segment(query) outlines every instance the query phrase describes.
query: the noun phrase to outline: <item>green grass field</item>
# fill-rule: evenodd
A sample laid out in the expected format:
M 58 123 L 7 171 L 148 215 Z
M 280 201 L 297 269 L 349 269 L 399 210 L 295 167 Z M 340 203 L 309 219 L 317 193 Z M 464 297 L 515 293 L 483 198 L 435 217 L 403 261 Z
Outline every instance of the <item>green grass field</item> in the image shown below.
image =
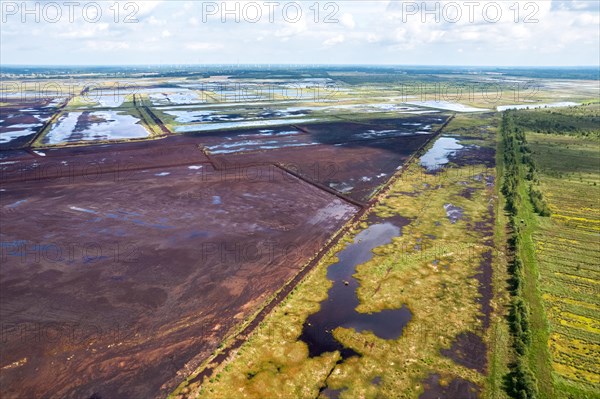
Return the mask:
M 597 138 L 589 138 L 550 134 L 528 133 L 527 137 L 540 173 L 540 186 L 552 212 L 550 218 L 540 218 L 533 234 L 539 273 L 539 285 L 549 324 L 548 345 L 551 355 L 555 398 L 600 398 L 600 303 L 600 240 L 600 144 Z
M 599 290 L 600 264 L 600 200 L 598 184 L 600 180 L 600 153 L 599 130 L 594 122 L 598 116 L 598 105 L 588 105 L 554 110 L 521 111 L 505 115 L 506 128 L 502 128 L 504 141 L 513 150 L 500 149 L 516 168 L 504 170 L 517 179 L 505 179 L 506 198 L 515 205 L 506 208 L 513 216 L 509 231 L 514 240 L 514 280 L 517 284 L 513 290 L 514 302 L 525 301 L 525 314 L 511 321 L 526 319 L 523 332 L 514 333 L 515 370 L 522 368 L 533 372 L 535 389 L 522 396 L 529 398 L 588 399 L 600 397 L 600 369 L 598 361 L 600 354 Z M 520 381 L 531 380 L 521 374 Z

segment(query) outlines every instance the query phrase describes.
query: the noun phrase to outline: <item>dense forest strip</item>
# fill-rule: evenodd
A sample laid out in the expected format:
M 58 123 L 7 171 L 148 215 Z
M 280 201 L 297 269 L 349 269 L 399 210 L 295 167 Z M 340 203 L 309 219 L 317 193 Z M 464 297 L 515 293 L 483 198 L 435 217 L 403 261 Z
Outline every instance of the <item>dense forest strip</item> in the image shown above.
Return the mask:
M 501 128 L 504 168 L 501 192 L 506 200 L 506 211 L 508 215 L 508 234 L 509 270 L 511 274 L 511 290 L 512 298 L 509 316 L 509 324 L 512 336 L 512 345 L 515 355 L 515 360 L 511 365 L 511 371 L 505 378 L 505 388 L 510 397 L 518 399 L 553 398 L 551 370 L 547 348 L 548 332 L 544 311 L 537 285 L 537 268 L 535 263 L 533 243 L 531 235 L 535 224 L 535 217 L 531 209 L 540 214 L 549 212 L 540 191 L 536 189 L 537 170 L 532 158 L 523 129 L 515 125 L 514 112 L 506 111 L 502 121 Z M 532 200 L 538 201 L 535 205 L 531 204 Z

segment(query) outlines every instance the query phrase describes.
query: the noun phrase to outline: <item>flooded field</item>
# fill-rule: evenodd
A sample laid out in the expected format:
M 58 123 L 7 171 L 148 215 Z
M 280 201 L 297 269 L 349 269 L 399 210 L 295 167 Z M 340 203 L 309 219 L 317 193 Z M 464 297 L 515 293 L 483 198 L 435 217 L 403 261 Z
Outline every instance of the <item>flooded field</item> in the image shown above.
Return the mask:
M 186 88 L 141 88 L 143 89 L 136 90 L 137 94 L 143 95 L 147 95 L 152 105 L 158 106 L 179 105 L 196 104 L 205 102 L 199 93 L 193 90 Z
M 125 89 L 121 90 L 114 88 L 113 89 L 97 90 L 91 90 L 74 99 L 74 103 L 71 103 L 77 108 L 91 108 L 95 109 L 100 108 L 118 108 L 124 105 L 125 101 L 130 97 Z
M 56 111 L 57 105 L 62 99 L 56 101 L 48 99 L 31 100 L 10 98 L 4 100 L 4 104 L 0 108 L 0 149 L 22 148 L 29 144 Z
M 487 109 L 470 107 L 463 104 L 453 102 L 443 101 L 431 100 L 429 101 L 413 101 L 407 102 L 407 104 L 419 106 L 457 112 L 481 112 L 490 111 Z
M 441 112 L 423 107 L 409 105 L 395 101 L 380 103 L 345 103 L 352 100 L 337 101 L 323 99 L 317 102 L 281 100 L 266 102 L 243 102 L 213 103 L 201 105 L 188 105 L 172 106 L 157 108 L 157 112 L 164 122 L 171 125 L 173 130 L 178 133 L 227 129 L 275 126 L 296 123 L 325 122 L 340 114 L 355 114 L 365 115 L 390 114 L 408 116 L 412 115 L 431 114 Z
M 186 125 L 176 126 L 174 129 L 176 133 L 194 132 L 201 131 L 212 131 L 224 129 L 241 129 L 255 127 L 262 127 L 281 126 L 289 124 L 304 123 L 309 123 L 315 121 L 315 119 L 305 118 L 307 119 L 298 119 L 292 118 L 290 119 L 264 119 L 252 121 L 229 122 L 215 123 L 207 123 L 191 125 Z
M 118 140 L 148 137 L 150 134 L 146 128 L 140 124 L 140 119 L 134 116 L 126 114 L 122 111 L 83 111 L 81 112 L 69 112 L 60 116 L 57 121 L 50 129 L 41 141 L 44 144 L 54 145 L 65 143 L 73 143 L 85 141 L 97 141 Z
M 460 144 L 458 139 L 451 137 L 447 137 L 443 136 L 436 140 L 432 147 L 421 157 L 420 161 L 421 165 L 425 167 L 430 172 L 438 170 L 449 162 L 449 158 L 459 150 L 463 149 L 465 147 Z

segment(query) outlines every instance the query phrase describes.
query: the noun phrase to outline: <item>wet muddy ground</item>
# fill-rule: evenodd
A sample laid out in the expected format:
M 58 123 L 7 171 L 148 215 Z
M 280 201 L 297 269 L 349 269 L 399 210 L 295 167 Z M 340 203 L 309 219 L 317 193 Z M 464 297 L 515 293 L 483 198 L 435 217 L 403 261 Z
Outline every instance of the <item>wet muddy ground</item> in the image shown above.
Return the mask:
M 393 174 L 409 155 L 426 142 L 428 135 L 367 139 L 357 143 L 337 145 L 330 143 L 304 148 L 266 149 L 244 153 L 208 155 L 204 148 L 216 139 L 192 134 L 150 141 L 2 152 L 0 163 L 2 230 L 0 238 L 2 266 L 0 270 L 2 337 L 0 386 L 4 397 L 56 397 L 65 398 L 162 397 L 217 348 L 224 336 L 293 276 L 361 208 L 321 188 L 319 184 L 344 192 L 330 183 L 356 181 L 355 195 L 364 198 Z M 288 165 L 297 163 L 302 180 L 275 165 L 284 162 Z M 334 124 L 328 125 L 331 130 L 342 139 Z M 256 133 L 243 130 L 233 136 Z M 335 180 L 326 180 L 333 169 Z M 300 127 L 303 136 L 311 135 Z
M 482 337 L 490 323 L 493 293 L 492 286 L 492 266 L 493 256 L 492 251 L 488 250 L 483 254 L 477 273 L 473 276 L 478 282 L 481 327 L 477 333 L 465 332 L 457 335 L 449 348 L 440 350 L 442 355 L 448 357 L 458 364 L 476 371 L 485 375 L 487 371 L 487 346 Z M 480 165 L 490 168 L 495 166 L 495 149 L 484 145 L 460 145 L 460 139 L 441 136 L 433 145 L 429 157 L 425 153 L 426 163 L 422 163 L 432 174 L 450 162 L 459 166 Z M 419 399 L 474 399 L 479 397 L 480 388 L 467 380 L 455 379 L 441 383 L 439 374 L 432 374 L 423 382 L 425 390 Z M 482 237 L 482 244 L 493 248 L 494 206 L 490 201 L 482 220 L 476 222 L 466 221 L 469 228 L 478 232 Z M 478 169 L 473 169 L 473 174 L 465 177 L 476 181 L 485 183 L 485 189 L 489 195 L 493 193 L 495 178 L 493 174 L 487 174 Z M 449 203 L 444 205 L 447 217 L 452 224 L 463 218 L 463 209 Z M 479 189 L 469 188 L 465 182 L 458 182 L 466 187 L 459 195 L 470 200 Z
M 3 224 L 1 240 L 3 263 L 1 271 L 3 339 L 2 367 L 20 362 L 20 366 L 4 369 L 1 378 L 4 397 L 91 397 L 152 397 L 195 356 L 206 356 L 215 349 L 225 333 L 294 274 L 358 208 L 295 178 L 269 182 L 242 182 L 228 178 L 208 179 L 193 165 L 134 171 L 127 180 L 115 182 L 108 173 L 95 181 L 72 184 L 66 178 L 4 185 L 1 199 Z
M 432 134 L 403 134 L 445 118 L 406 118 L 368 124 L 347 122 L 233 131 L 220 134 L 173 135 L 160 140 L 5 151 L 0 153 L 1 206 L 3 226 L 0 242 L 3 263 L 0 270 L 2 338 L 0 386 L 4 397 L 54 397 L 67 398 L 158 397 L 168 392 L 216 349 L 227 333 L 261 305 L 263 301 L 299 272 L 301 267 L 361 208 L 343 195 L 364 201 L 396 172 L 411 154 L 428 141 Z M 240 143 L 244 150 L 211 154 L 210 147 L 225 146 Z M 312 146 L 279 146 L 292 137 Z M 243 148 L 249 140 L 267 148 Z
M 274 129 L 247 130 L 239 134 L 226 133 L 215 135 L 204 134 L 200 136 L 210 152 L 215 163 L 222 169 L 233 169 L 268 163 L 282 164 L 309 180 L 317 182 L 358 201 L 365 201 L 401 167 L 411 155 L 431 138 L 431 134 L 419 134 L 416 129 L 428 123 L 438 123 L 446 118 L 438 115 L 436 118 L 428 117 L 420 123 L 416 122 L 419 118 L 406 118 L 390 120 L 382 120 L 371 124 L 346 122 L 291 126 Z M 375 136 L 368 132 L 402 132 L 395 135 L 390 133 Z
M 35 152 L 17 151 L 10 151 L 0 152 L 0 182 L 34 181 L 55 180 L 61 178 L 67 178 L 74 182 L 92 182 L 104 174 L 110 174 L 114 180 L 124 180 L 132 178 L 132 171 L 143 169 L 149 169 L 181 165 L 191 165 L 209 163 L 208 159 L 198 147 L 197 143 L 191 142 L 183 137 L 170 137 L 164 140 L 156 141 L 136 142 L 75 147 L 39 149 Z M 205 173 L 210 174 L 211 169 L 207 169 Z
M 365 201 L 372 195 L 375 189 L 386 182 L 409 157 L 416 150 L 426 142 L 427 137 L 413 137 L 386 141 L 373 141 L 368 144 L 372 146 L 353 144 L 335 146 L 325 145 L 317 145 L 304 149 L 297 148 L 272 150 L 263 154 L 232 155 L 226 158 L 217 156 L 212 157 L 227 169 L 243 168 L 253 165 L 260 165 L 260 162 L 280 163 L 310 180 L 315 181 L 342 193 L 356 200 Z M 382 148 L 387 144 L 388 149 Z
M 467 332 L 458 335 L 450 348 L 441 350 L 442 355 L 450 358 L 458 364 L 477 371 L 483 374 L 486 372 L 487 366 L 487 348 L 481 337 L 473 333 Z

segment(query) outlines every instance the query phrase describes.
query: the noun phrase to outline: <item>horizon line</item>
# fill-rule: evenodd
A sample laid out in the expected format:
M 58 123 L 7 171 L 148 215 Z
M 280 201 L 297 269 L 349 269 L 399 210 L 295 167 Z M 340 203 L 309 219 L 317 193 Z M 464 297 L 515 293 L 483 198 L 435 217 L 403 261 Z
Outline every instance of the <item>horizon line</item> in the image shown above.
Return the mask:
M 330 64 L 326 63 L 322 64 L 278 63 L 216 63 L 194 64 L 190 63 L 152 64 L 32 64 L 18 63 L 10 64 L 0 63 L 0 68 L 5 67 L 214 67 L 218 66 L 239 67 L 351 67 L 355 66 L 364 67 L 441 67 L 464 68 L 596 68 L 600 70 L 600 65 L 481 65 L 453 64 L 375 64 L 350 63 Z

